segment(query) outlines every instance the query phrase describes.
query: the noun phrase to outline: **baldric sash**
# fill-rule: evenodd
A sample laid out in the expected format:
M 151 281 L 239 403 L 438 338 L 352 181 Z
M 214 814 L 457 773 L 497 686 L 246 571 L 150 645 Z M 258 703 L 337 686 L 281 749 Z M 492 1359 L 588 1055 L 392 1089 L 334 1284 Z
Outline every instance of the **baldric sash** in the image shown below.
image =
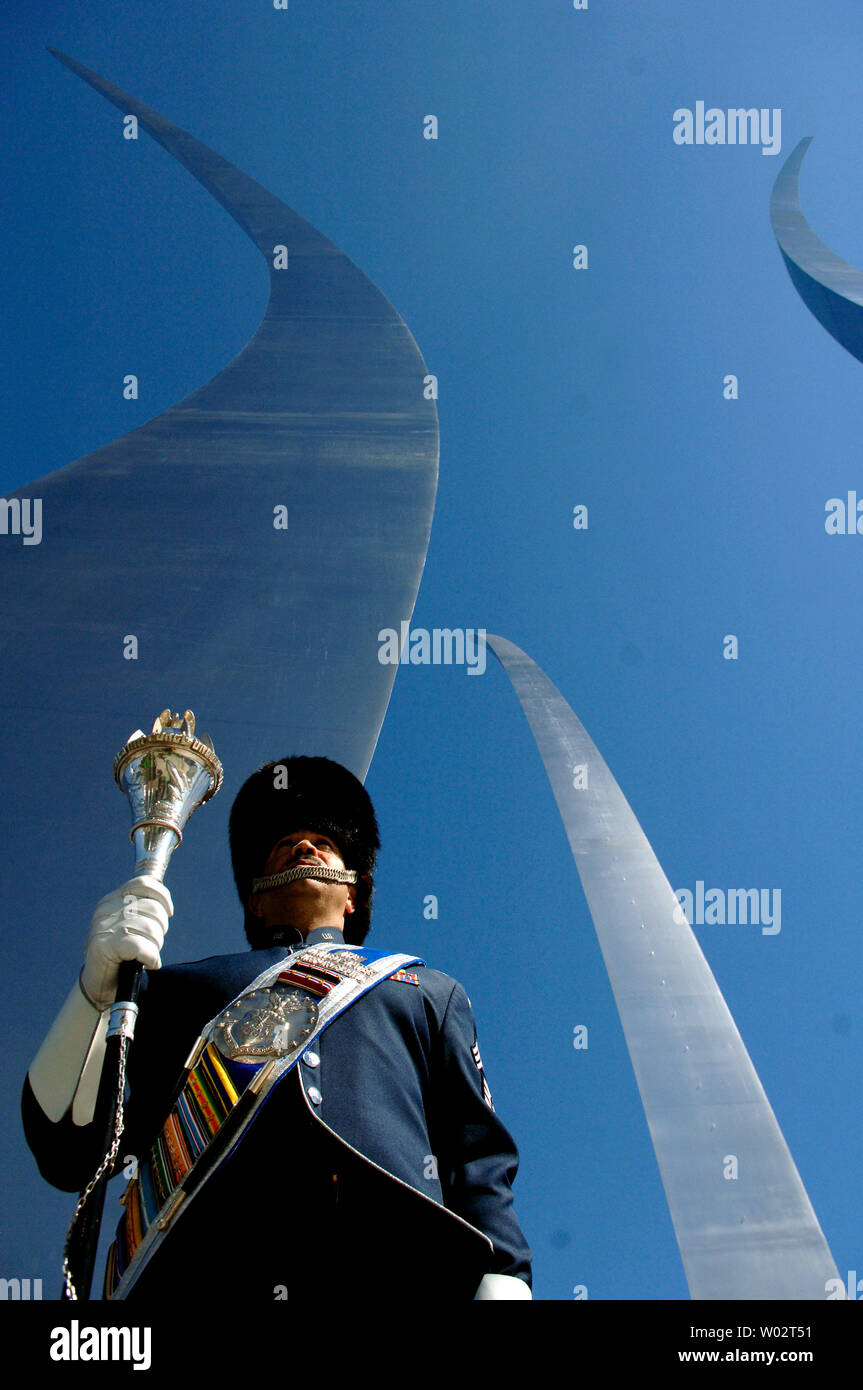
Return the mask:
M 417 957 L 323 942 L 294 952 L 259 975 L 204 1028 L 187 1060 L 171 1110 L 147 1156 L 120 1198 L 125 1208 L 107 1260 L 104 1297 L 122 1301 L 174 1225 L 209 1178 L 232 1153 L 270 1092 L 335 1018 L 375 985 L 411 965 L 424 963 Z

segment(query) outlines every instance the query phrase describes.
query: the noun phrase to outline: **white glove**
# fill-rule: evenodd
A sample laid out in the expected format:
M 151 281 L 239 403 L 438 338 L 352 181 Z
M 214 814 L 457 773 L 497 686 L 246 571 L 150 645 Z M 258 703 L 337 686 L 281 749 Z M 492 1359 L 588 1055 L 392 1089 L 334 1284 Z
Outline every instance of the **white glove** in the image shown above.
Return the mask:
M 168 919 L 173 913 L 172 899 L 166 887 L 154 877 L 143 875 L 132 879 L 100 900 L 93 914 L 85 948 L 85 963 L 80 976 L 81 990 L 96 1009 L 105 1010 L 115 1001 L 120 963 L 138 960 L 148 969 L 159 969 L 161 965 L 160 951 L 168 928 Z
M 507 1300 L 532 1300 L 531 1290 L 525 1281 L 513 1276 L 489 1273 L 484 1275 L 474 1297 L 474 1301 Z

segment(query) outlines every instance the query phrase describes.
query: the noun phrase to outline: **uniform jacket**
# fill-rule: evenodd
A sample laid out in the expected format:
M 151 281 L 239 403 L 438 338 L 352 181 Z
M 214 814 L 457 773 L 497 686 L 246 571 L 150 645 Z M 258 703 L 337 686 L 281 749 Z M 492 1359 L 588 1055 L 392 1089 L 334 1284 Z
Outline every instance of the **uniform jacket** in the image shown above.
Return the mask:
M 200 1193 L 154 1257 L 130 1296 L 185 1295 L 213 1268 L 223 1269 L 236 1297 L 317 1298 L 321 1281 L 347 1280 L 351 1295 L 471 1297 L 484 1273 L 502 1273 L 530 1280 L 530 1254 L 513 1210 L 511 1186 L 519 1162 L 513 1140 L 495 1113 L 482 1068 L 471 1005 L 460 983 L 436 970 L 412 966 L 417 983 L 387 978 L 354 1002 L 330 1024 L 267 1098 L 238 1148 Z M 168 1110 L 182 1067 L 201 1029 L 255 977 L 292 949 L 282 945 L 170 967 L 146 976 L 128 1074 L 128 1102 L 121 1156 L 145 1155 Z M 52 1126 L 26 1086 L 24 1100 L 25 1130 L 44 1177 L 66 1191 L 83 1187 L 98 1161 L 88 1129 L 74 1126 L 69 1116 Z M 340 939 L 338 934 L 320 928 L 307 936 L 306 945 Z

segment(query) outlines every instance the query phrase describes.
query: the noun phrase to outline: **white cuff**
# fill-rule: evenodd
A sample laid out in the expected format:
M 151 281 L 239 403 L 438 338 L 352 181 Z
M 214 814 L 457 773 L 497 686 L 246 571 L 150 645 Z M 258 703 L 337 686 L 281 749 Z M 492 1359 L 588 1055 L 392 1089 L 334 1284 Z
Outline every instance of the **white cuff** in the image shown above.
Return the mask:
M 33 1062 L 28 1073 L 31 1087 L 40 1107 L 53 1124 L 60 1121 L 74 1102 L 72 1121 L 78 1125 L 85 1125 L 92 1121 L 105 1050 L 105 1040 L 110 1014 L 107 1010 L 101 1014 L 86 997 L 80 984 L 76 982 Z
M 531 1290 L 527 1283 L 517 1277 L 491 1273 L 484 1275 L 473 1300 L 532 1300 Z

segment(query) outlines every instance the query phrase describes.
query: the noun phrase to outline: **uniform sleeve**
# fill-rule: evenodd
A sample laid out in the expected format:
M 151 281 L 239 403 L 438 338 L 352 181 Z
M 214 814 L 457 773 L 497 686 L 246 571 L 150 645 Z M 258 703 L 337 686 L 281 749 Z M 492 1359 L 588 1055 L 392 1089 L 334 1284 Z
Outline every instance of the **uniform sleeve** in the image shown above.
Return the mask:
M 41 1176 L 51 1185 L 63 1191 L 72 1192 L 81 1190 L 93 1175 L 102 1159 L 99 1128 L 94 1122 L 86 1126 L 74 1125 L 71 1115 L 71 1106 L 63 1118 L 54 1124 L 43 1112 L 31 1088 L 29 1078 L 25 1078 L 22 1096 L 22 1120 L 27 1143 L 36 1160 Z
M 518 1154 L 513 1139 L 493 1109 L 491 1094 L 482 1068 L 473 1013 L 463 987 L 455 983 L 443 1020 L 440 1082 L 438 1086 L 434 1140 L 438 1148 L 438 1169 L 445 1205 L 487 1235 L 493 1241 L 494 1251 L 488 1273 L 515 1276 L 531 1284 L 531 1253 L 514 1212 L 512 1186 L 518 1167 Z
M 25 1137 L 43 1179 L 62 1191 L 75 1192 L 85 1188 L 104 1157 L 105 1121 L 94 1120 L 84 1126 L 73 1121 L 73 1106 L 56 1122 L 49 1119 L 42 1109 L 27 1076 L 23 1086 L 21 1109 Z M 124 1097 L 124 1126 L 119 1153 L 114 1165 L 115 1173 L 124 1164 L 126 1156 L 135 1156 L 143 1152 L 143 1140 L 139 1121 L 144 1120 L 148 1133 L 154 1132 L 154 1117 L 141 1102 L 141 1093 L 146 1093 L 148 1087 L 136 1083 L 136 1067 L 138 1076 L 152 1066 L 151 1051 L 146 1044 L 148 1013 L 145 1007 L 149 978 L 146 970 L 142 977 L 139 999 L 141 1010 L 136 1038 L 131 1044 Z

